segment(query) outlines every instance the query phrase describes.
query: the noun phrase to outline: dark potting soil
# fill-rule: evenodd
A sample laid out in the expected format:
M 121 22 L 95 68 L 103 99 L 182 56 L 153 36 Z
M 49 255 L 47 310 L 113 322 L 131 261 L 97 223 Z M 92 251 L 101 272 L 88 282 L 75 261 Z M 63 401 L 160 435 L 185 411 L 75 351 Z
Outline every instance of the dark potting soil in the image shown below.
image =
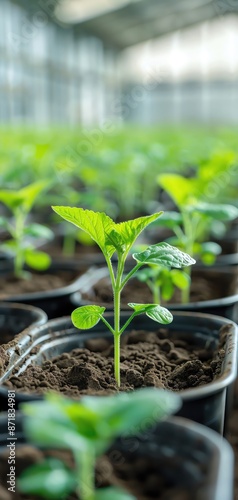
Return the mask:
M 232 274 L 222 276 L 218 273 L 214 272 L 208 277 L 206 277 L 206 271 L 202 277 L 202 272 L 195 271 L 192 276 L 191 289 L 191 302 L 203 301 L 222 298 L 237 293 L 238 287 L 238 276 L 236 268 L 233 268 Z M 126 285 L 122 291 L 121 298 L 122 308 L 128 308 L 127 304 L 131 302 L 140 303 L 152 303 L 153 300 L 151 291 L 145 283 L 141 282 L 134 278 Z M 102 278 L 94 285 L 90 291 L 82 294 L 83 302 L 91 302 L 100 303 L 100 305 L 112 305 L 112 290 L 108 278 Z M 181 292 L 177 288 L 173 297 L 169 302 L 172 303 L 181 303 Z
M 225 353 L 224 346 L 228 329 L 223 326 L 220 336 L 220 342 L 218 348 L 214 350 L 214 345 L 202 347 L 182 339 L 181 335 L 170 333 L 165 328 L 161 328 L 154 332 L 132 331 L 127 335 L 122 336 L 121 349 L 121 391 L 129 391 L 141 387 L 151 386 L 178 391 L 203 385 L 213 381 L 221 372 L 221 366 Z M 9 388 L 13 388 L 22 392 L 41 394 L 51 390 L 63 393 L 70 397 L 78 397 L 84 394 L 108 394 L 118 391 L 114 378 L 113 359 L 113 346 L 107 339 L 89 339 L 84 348 L 76 348 L 68 353 L 64 353 L 50 360 L 43 361 L 42 366 L 30 364 L 19 376 L 14 375 L 4 384 Z
M 81 274 L 74 271 L 73 272 L 69 271 L 61 272 L 57 271 L 57 274 L 43 273 L 45 274 L 37 273 L 31 273 L 31 279 L 18 279 L 12 275 L 3 276 L 2 274 L 0 277 L 0 300 L 5 300 L 3 299 L 11 296 L 15 296 L 23 294 L 27 294 L 37 292 L 42 292 L 60 288 L 71 284 L 73 280 L 77 278 Z
M 182 454 L 182 446 L 180 442 L 177 453 L 169 444 L 158 443 L 155 435 L 153 438 L 144 442 L 132 441 L 132 438 L 128 438 L 129 444 L 129 450 L 125 452 L 125 444 L 122 448 L 115 443 L 113 451 L 108 456 L 118 457 L 116 461 L 111 460 L 115 477 L 120 487 L 127 490 L 134 495 L 136 499 L 143 500 L 153 499 L 158 500 L 204 500 L 204 494 L 208 480 L 208 476 L 210 455 L 204 451 L 202 441 L 190 444 L 190 454 L 187 449 L 187 454 L 186 459 Z M 174 441 L 178 440 L 178 435 L 175 434 Z

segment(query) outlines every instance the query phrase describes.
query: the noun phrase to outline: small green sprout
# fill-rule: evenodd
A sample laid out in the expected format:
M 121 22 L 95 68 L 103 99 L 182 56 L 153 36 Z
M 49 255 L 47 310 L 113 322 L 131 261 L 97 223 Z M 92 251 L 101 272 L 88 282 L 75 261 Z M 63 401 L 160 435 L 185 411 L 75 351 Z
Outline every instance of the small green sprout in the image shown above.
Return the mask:
M 137 238 L 146 227 L 161 216 L 161 212 L 120 223 L 116 223 L 108 216 L 104 213 L 96 212 L 79 208 L 53 206 L 52 209 L 64 219 L 70 222 L 90 235 L 93 240 L 98 244 L 105 258 L 108 267 L 114 299 L 114 325 L 110 325 L 104 316 L 105 308 L 97 305 L 82 306 L 73 311 L 72 316 L 72 321 L 75 326 L 80 329 L 89 329 L 94 327 L 101 319 L 114 336 L 114 370 L 115 376 L 118 386 L 120 386 L 120 339 L 121 335 L 131 322 L 136 315 L 145 314 L 156 322 L 163 324 L 168 324 L 172 322 L 173 318 L 172 314 L 165 308 L 156 303 L 152 304 L 141 304 L 131 303 L 127 304 L 133 309 L 133 312 L 125 324 L 121 326 L 120 316 L 121 302 L 121 292 L 129 280 L 142 266 L 150 264 L 157 265 L 169 268 L 173 267 L 178 268 L 190 266 L 195 263 L 195 260 L 185 253 L 167 243 L 160 243 L 156 245 L 152 245 L 142 252 L 131 254 L 137 263 L 128 274 L 124 275 L 126 259 Z M 117 268 L 115 270 L 112 264 L 112 256 L 117 253 Z
M 44 401 L 23 404 L 22 409 L 25 416 L 24 421 L 25 433 L 30 441 L 43 447 L 51 447 L 71 450 L 75 463 L 75 470 L 70 469 L 59 460 L 50 458 L 25 470 L 18 480 L 18 489 L 26 494 L 36 494 L 48 499 L 66 499 L 70 493 L 76 491 L 80 500 L 136 500 L 131 495 L 113 487 L 95 489 L 95 472 L 96 460 L 106 452 L 117 437 L 135 435 L 154 425 L 160 420 L 177 411 L 181 405 L 181 398 L 174 393 L 152 388 L 144 388 L 130 393 L 121 393 L 108 397 L 93 397 L 85 396 L 78 403 L 60 395 L 48 394 Z
M 0 217 L 0 224 L 12 237 L 1 244 L 1 248 L 14 256 L 14 268 L 15 276 L 19 278 L 25 278 L 29 277 L 29 273 L 25 272 L 23 268 L 26 263 L 30 268 L 38 270 L 44 270 L 48 268 L 50 264 L 50 256 L 44 252 L 36 250 L 30 240 L 37 238 L 43 238 L 50 239 L 54 236 L 51 230 L 41 224 L 28 222 L 28 216 L 37 198 L 43 191 L 46 187 L 46 182 L 41 181 L 33 183 L 19 190 L 0 190 L 0 201 L 13 213 L 13 220 L 3 216 Z
M 216 258 L 221 252 L 221 247 L 217 243 L 210 241 L 205 241 L 210 235 L 213 225 L 218 222 L 222 224 L 238 217 L 238 210 L 235 206 L 227 204 L 215 204 L 203 201 L 204 181 L 198 178 L 186 178 L 177 174 L 163 174 L 158 176 L 158 183 L 167 193 L 171 197 L 178 208 L 180 212 L 166 212 L 155 225 L 167 227 L 173 231 L 175 237 L 168 240 L 193 257 L 200 258 L 201 261 L 207 265 L 211 265 L 215 262 Z M 190 285 L 182 291 L 182 302 L 187 303 L 190 299 Z M 187 268 L 186 271 L 190 277 L 191 272 L 191 268 Z

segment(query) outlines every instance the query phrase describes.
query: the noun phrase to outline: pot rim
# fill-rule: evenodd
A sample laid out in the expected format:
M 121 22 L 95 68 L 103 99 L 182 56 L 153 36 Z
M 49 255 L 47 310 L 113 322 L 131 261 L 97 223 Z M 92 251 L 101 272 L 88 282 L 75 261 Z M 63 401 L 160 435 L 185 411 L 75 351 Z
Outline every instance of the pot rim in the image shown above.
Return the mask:
M 238 329 L 237 325 L 232 321 L 226 318 L 219 316 L 205 313 L 201 313 L 180 311 L 174 313 L 174 319 L 184 317 L 189 320 L 189 318 L 193 319 L 197 330 L 199 329 L 199 321 L 205 325 L 206 321 L 215 322 L 213 329 L 218 329 L 224 325 L 230 325 L 230 333 L 226 347 L 226 355 L 225 368 L 221 376 L 215 380 L 204 385 L 179 391 L 177 392 L 182 398 L 184 402 L 209 397 L 213 394 L 220 392 L 233 382 L 236 378 L 237 374 L 237 361 L 238 339 L 237 333 Z M 19 337 L 20 344 L 19 349 L 25 348 L 25 356 L 30 353 L 33 348 L 38 344 L 41 334 L 44 333 L 46 328 L 48 332 L 52 333 L 61 331 L 65 335 L 65 331 L 70 329 L 72 334 L 80 332 L 86 335 L 94 335 L 99 327 L 99 334 L 103 331 L 107 338 L 112 338 L 112 334 L 108 331 L 103 323 L 97 325 L 85 333 L 85 331 L 76 329 L 72 324 L 70 316 L 54 319 L 41 326 L 31 328 L 30 334 L 25 335 L 24 331 Z M 34 395 L 16 390 L 19 401 L 25 399 L 23 401 L 35 399 L 42 399 L 44 395 Z M 0 395 L 7 393 L 8 389 L 0 385 Z M 109 312 L 104 314 L 107 319 L 112 318 L 112 313 Z M 122 317 L 128 316 L 128 312 L 122 310 Z M 146 318 L 153 325 L 155 324 L 152 319 Z M 169 328 L 173 326 L 174 322 L 165 326 Z M 14 355 L 10 348 L 8 351 L 10 356 Z M 0 384 L 5 382 L 0 379 Z M 58 338 L 63 335 L 58 334 Z M 27 344 L 31 345 L 27 348 Z M 132 323 L 129 328 L 134 324 Z
M 8 302 L 2 301 L 4 302 L 0 302 L 0 316 L 9 316 L 15 313 L 30 314 L 32 315 L 32 321 L 29 326 L 24 329 L 14 336 L 15 340 L 19 336 L 28 334 L 27 332 L 36 327 L 40 327 L 45 325 L 48 320 L 48 316 L 44 310 L 39 307 L 33 305 L 21 303 L 13 302 Z M 12 341 L 8 342 L 11 343 Z
M 197 301 L 185 303 L 169 303 L 168 306 L 171 310 L 183 310 L 184 307 L 188 311 L 198 308 L 202 308 L 206 309 L 218 306 L 225 306 L 234 305 L 238 300 L 238 291 L 237 293 L 230 295 L 226 297 L 222 297 L 217 299 L 211 299 L 203 301 Z M 85 282 L 82 286 L 80 290 L 76 291 L 72 294 L 70 299 L 73 305 L 77 306 L 81 305 L 85 305 L 90 302 L 82 298 L 82 293 L 87 293 L 94 284 L 101 279 L 108 276 L 109 279 L 108 268 L 99 268 L 100 273 L 96 280 L 96 275 L 97 271 L 94 273 L 92 282 Z M 197 266 L 196 270 L 202 270 L 206 272 L 210 271 L 223 274 L 230 273 L 234 273 L 232 266 L 228 267 L 217 266 L 212 269 L 208 267 L 203 267 Z
M 77 277 L 69 284 L 63 287 L 53 289 L 44 291 L 37 291 L 33 292 L 14 295 L 4 298 L 4 302 L 18 302 L 18 300 L 24 303 L 24 301 L 28 301 L 53 298 L 56 299 L 63 296 L 67 295 L 71 295 L 86 285 L 89 279 L 94 284 L 94 278 L 96 271 L 97 267 L 91 265 L 85 269 L 81 275 Z M 54 272 L 54 270 L 60 270 L 80 272 L 80 261 L 75 260 L 75 261 L 72 260 L 66 261 L 58 259 L 53 261 L 51 266 L 47 270 L 46 272 Z

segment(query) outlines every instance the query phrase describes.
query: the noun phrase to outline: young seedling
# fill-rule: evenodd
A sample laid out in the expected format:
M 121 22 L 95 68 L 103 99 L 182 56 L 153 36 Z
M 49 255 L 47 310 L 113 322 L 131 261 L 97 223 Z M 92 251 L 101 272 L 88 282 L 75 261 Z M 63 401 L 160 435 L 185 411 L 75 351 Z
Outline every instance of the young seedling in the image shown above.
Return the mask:
M 129 393 L 119 393 L 115 396 L 105 397 L 84 397 L 78 402 L 72 401 L 60 395 L 49 394 L 44 401 L 30 403 L 22 405 L 22 409 L 25 416 L 24 425 L 26 434 L 29 440 L 43 447 L 68 449 L 72 452 L 75 463 L 75 469 L 71 470 L 60 461 L 52 458 L 32 466 L 23 473 L 18 481 L 18 488 L 26 494 L 35 494 L 50 499 L 64 499 L 75 490 L 81 500 L 136 500 L 132 496 L 113 487 L 95 489 L 95 473 L 96 459 L 105 453 L 116 438 L 120 436 L 125 437 L 143 432 L 148 426 L 152 426 L 161 419 L 177 411 L 181 405 L 181 398 L 174 393 L 151 388 L 145 388 Z
M 13 218 L 12 220 L 4 216 L 0 216 L 0 225 L 7 230 L 11 237 L 1 245 L 2 249 L 14 256 L 14 268 L 15 276 L 19 278 L 29 278 L 29 273 L 25 272 L 23 268 L 26 263 L 30 268 L 38 270 L 44 270 L 48 268 L 50 264 L 50 256 L 44 252 L 35 250 L 33 243 L 29 242 L 29 237 L 33 240 L 40 237 L 48 239 L 52 239 L 53 235 L 52 231 L 43 225 L 35 223 L 31 223 L 27 221 L 28 216 L 37 198 L 43 191 L 46 187 L 46 183 L 42 181 L 33 183 L 17 191 L 11 190 L 0 190 L 0 201 L 12 212 Z
M 168 240 L 175 244 L 182 250 L 199 259 L 206 264 L 210 265 L 214 263 L 217 257 L 221 252 L 221 248 L 217 243 L 210 241 L 205 241 L 211 232 L 212 224 L 219 221 L 221 223 L 233 220 L 238 216 L 238 210 L 235 206 L 224 204 L 213 204 L 208 202 L 202 201 L 203 189 L 199 178 L 194 178 L 188 179 L 176 174 L 163 174 L 158 177 L 158 181 L 160 185 L 169 195 L 178 207 L 179 212 L 169 212 L 162 215 L 158 225 L 167 227 L 174 232 L 175 238 Z M 190 296 L 190 285 L 182 291 L 182 302 L 185 303 L 189 302 Z M 190 277 L 191 268 L 187 268 L 186 271 Z
M 145 264 L 153 264 L 169 268 L 173 267 L 177 268 L 186 267 L 195 263 L 195 260 L 185 253 L 166 243 L 161 243 L 149 246 L 145 251 L 138 253 L 134 253 L 133 257 L 138 263 L 124 276 L 126 259 L 137 238 L 148 225 L 160 217 L 161 212 L 120 223 L 116 223 L 108 216 L 104 213 L 90 211 L 81 208 L 61 207 L 53 206 L 53 210 L 57 213 L 64 219 L 70 222 L 90 235 L 93 240 L 98 244 L 105 258 L 109 272 L 113 294 L 114 304 L 114 324 L 110 325 L 104 316 L 105 308 L 97 305 L 82 306 L 76 309 L 72 314 L 72 321 L 75 326 L 80 329 L 89 329 L 94 327 L 101 319 L 114 336 L 114 370 L 115 376 L 118 386 L 120 386 L 120 339 L 121 335 L 131 322 L 135 316 L 144 313 L 153 320 L 162 324 L 166 324 L 171 323 L 173 318 L 171 313 L 165 308 L 157 304 L 144 304 L 130 303 L 128 304 L 134 311 L 122 327 L 120 320 L 121 297 L 121 293 L 124 287 L 132 276 Z M 115 252 L 117 255 L 117 268 L 114 270 L 111 259 Z
M 183 290 L 187 289 L 190 284 L 190 276 L 186 273 L 178 269 L 171 269 L 151 265 L 138 271 L 136 275 L 137 279 L 142 282 L 146 283 L 146 284 L 152 293 L 154 303 L 160 304 L 162 299 L 165 301 L 169 301 L 173 296 L 176 288 Z

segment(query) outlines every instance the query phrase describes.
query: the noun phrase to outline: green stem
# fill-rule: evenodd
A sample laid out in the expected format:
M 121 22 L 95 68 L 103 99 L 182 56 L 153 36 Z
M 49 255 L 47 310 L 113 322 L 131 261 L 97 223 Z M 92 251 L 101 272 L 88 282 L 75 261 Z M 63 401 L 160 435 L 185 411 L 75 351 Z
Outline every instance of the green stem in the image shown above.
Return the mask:
M 114 290 L 115 284 L 115 277 L 112 264 L 110 258 L 106 256 L 105 257 L 109 272 L 112 285 L 113 290 Z
M 78 482 L 77 493 L 80 500 L 94 500 L 95 494 L 95 480 L 94 476 L 95 464 L 95 458 L 94 454 L 92 450 L 88 450 L 83 453 L 76 452 L 75 456 L 77 468 L 77 472 Z
M 121 283 L 121 290 L 123 289 L 125 285 L 129 280 L 139 269 L 143 264 L 141 263 L 139 263 L 129 272 Z
M 117 382 L 118 388 L 120 388 L 120 334 L 116 334 L 118 335 L 114 335 L 114 372 L 115 378 Z
M 182 304 L 186 304 L 190 302 L 190 285 L 186 288 L 181 290 L 181 300 Z M 184 269 L 184 273 L 185 271 L 190 277 L 191 275 L 191 267 L 188 267 Z
M 16 246 L 16 253 L 14 261 L 14 270 L 15 276 L 19 278 L 22 277 L 23 273 L 24 260 L 23 241 L 23 235 L 25 219 L 24 215 L 21 212 L 17 213 L 17 212 L 13 215 L 15 215 L 15 230 L 13 236 L 15 240 Z
M 17 243 L 16 254 L 14 261 L 14 273 L 17 278 L 21 278 L 23 274 L 24 258 L 23 253 L 22 255 L 22 250 L 18 242 L 15 243 Z
M 137 314 L 135 311 L 129 318 L 123 326 L 120 331 L 120 335 L 122 334 L 127 327 L 131 322 L 133 319 Z
M 125 260 L 119 255 L 118 263 L 116 280 L 115 284 L 113 288 L 114 300 L 114 372 L 118 387 L 120 387 L 120 316 L 121 294 L 121 282 L 123 274 Z
M 192 258 L 194 254 L 193 250 L 194 244 L 196 237 L 196 229 L 197 225 L 196 221 L 192 216 L 192 214 L 189 214 L 185 212 L 183 212 L 184 229 L 184 233 L 186 238 L 186 246 L 185 250 Z M 190 284 L 186 289 L 182 290 L 181 296 L 181 300 L 183 304 L 191 302 L 190 301 Z M 188 267 L 183 270 L 189 275 L 190 277 L 191 275 L 191 267 Z
M 160 302 L 160 287 L 155 283 L 152 284 L 153 301 L 154 304 L 158 304 L 159 306 Z
M 73 256 L 75 252 L 75 240 L 73 236 L 69 234 L 65 236 L 63 242 L 63 248 L 62 252 L 64 256 Z
M 114 335 L 115 331 L 114 333 L 114 330 L 108 322 L 104 317 L 103 315 L 99 316 L 101 317 L 101 319 L 113 335 Z

